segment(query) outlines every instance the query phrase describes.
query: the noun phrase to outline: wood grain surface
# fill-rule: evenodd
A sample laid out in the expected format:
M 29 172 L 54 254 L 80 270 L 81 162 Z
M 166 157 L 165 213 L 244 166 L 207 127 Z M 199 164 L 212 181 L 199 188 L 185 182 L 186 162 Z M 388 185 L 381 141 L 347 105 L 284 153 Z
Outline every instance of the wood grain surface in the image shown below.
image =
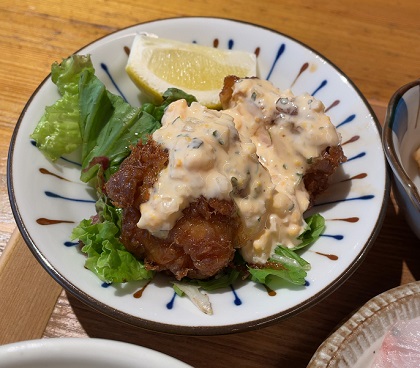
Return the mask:
M 51 63 L 58 61 L 98 38 L 125 27 L 150 20 L 182 16 L 215 16 L 255 23 L 275 30 L 297 39 L 316 50 L 340 68 L 358 87 L 374 108 L 381 123 L 384 119 L 386 106 L 393 92 L 400 86 L 420 76 L 420 8 L 417 0 L 400 2 L 387 0 L 343 1 L 259 0 L 225 1 L 219 0 L 185 1 L 101 0 L 52 0 L 24 1 L 2 0 L 0 5 L 0 255 L 0 324 L 0 344 L 34 338 L 83 337 L 98 337 L 130 342 L 164 352 L 197 367 L 221 367 L 230 366 L 253 367 L 305 367 L 321 342 L 358 308 L 375 295 L 396 286 L 420 279 L 420 242 L 411 232 L 393 199 L 389 203 L 382 229 L 363 263 L 341 287 L 312 308 L 270 327 L 250 332 L 221 336 L 177 336 L 161 334 L 132 327 L 106 317 L 86 306 L 60 288 L 38 264 L 17 233 L 7 193 L 7 158 L 10 139 L 19 116 L 30 96 L 50 71 Z
M 45 330 L 50 317 L 62 289 L 50 276 L 37 261 L 32 255 L 26 244 L 20 235 L 19 231 L 16 228 L 11 237 L 9 243 L 0 259 L 0 288 L 1 292 L 0 303 L 0 344 L 3 344 L 21 340 L 23 335 L 26 339 L 31 339 L 38 338 L 41 332 Z

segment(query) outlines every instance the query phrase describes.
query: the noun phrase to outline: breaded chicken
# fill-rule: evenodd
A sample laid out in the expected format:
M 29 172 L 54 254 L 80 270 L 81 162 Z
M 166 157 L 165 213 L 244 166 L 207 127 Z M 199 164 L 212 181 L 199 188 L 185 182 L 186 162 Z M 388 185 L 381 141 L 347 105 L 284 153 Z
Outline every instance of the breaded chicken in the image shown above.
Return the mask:
M 114 205 L 123 209 L 121 241 L 128 250 L 144 262 L 148 269 L 170 273 L 179 280 L 183 278 L 204 279 L 217 275 L 230 264 L 236 251 L 240 251 L 246 263 L 264 266 L 279 244 L 291 248 L 300 243 L 299 236 L 307 228 L 303 216 L 316 197 L 328 187 L 328 179 L 345 159 L 340 143 L 340 138 L 329 118 L 325 115 L 322 103 L 309 95 L 295 96 L 289 91 L 280 91 L 269 82 L 255 78 L 247 79 L 227 77 L 220 97 L 224 111 L 209 110 L 197 103 L 188 106 L 183 99 L 169 105 L 162 120 L 162 125 L 145 144 L 140 142 L 105 185 L 105 192 Z
M 156 182 L 159 172 L 168 164 L 168 153 L 151 138 L 146 144 L 140 143 L 132 149 L 131 155 L 123 162 L 120 168 L 110 179 L 106 184 L 106 193 L 117 207 L 123 208 L 122 231 L 121 240 L 125 247 L 138 258 L 144 260 L 147 268 L 158 271 L 168 271 L 178 279 L 185 277 L 197 279 L 204 279 L 213 276 L 226 267 L 233 258 L 235 250 L 234 242 L 239 224 L 239 219 L 232 201 L 213 199 L 207 199 L 201 196 L 184 210 L 182 216 L 164 239 L 152 235 L 148 230 L 138 228 L 137 224 L 141 216 L 140 205 L 149 199 L 151 186 Z

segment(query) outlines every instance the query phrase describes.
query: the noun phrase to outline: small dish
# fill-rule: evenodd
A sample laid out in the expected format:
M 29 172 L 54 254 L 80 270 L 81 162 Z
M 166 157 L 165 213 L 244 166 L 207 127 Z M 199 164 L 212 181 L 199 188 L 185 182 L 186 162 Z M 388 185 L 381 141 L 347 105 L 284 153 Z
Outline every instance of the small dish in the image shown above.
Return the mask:
M 375 359 L 375 355 L 380 348 L 385 335 L 397 321 L 403 320 L 408 321 L 412 320 L 420 316 L 420 281 L 400 286 L 380 294 L 370 300 L 364 305 L 346 322 L 324 341 L 316 351 L 308 365 L 307 368 L 360 368 L 371 367 Z
M 149 283 L 139 282 L 105 285 L 91 272 L 84 268 L 85 257 L 70 240 L 71 231 L 83 218 L 88 218 L 95 213 L 95 198 L 90 189 L 80 181 L 80 166 L 74 156 L 61 158 L 55 164 L 48 161 L 32 143 L 29 137 L 47 105 L 51 105 L 58 97 L 57 89 L 48 76 L 28 102 L 15 128 L 10 147 L 8 165 L 8 184 L 11 206 L 21 234 L 36 257 L 45 268 L 65 289 L 90 306 L 116 319 L 144 328 L 178 334 L 207 335 L 231 333 L 259 328 L 269 325 L 309 308 L 340 286 L 361 263 L 381 228 L 389 195 L 389 183 L 385 159 L 380 138 L 380 127 L 369 105 L 354 84 L 336 67 L 319 54 L 299 42 L 277 32 L 253 24 L 218 18 L 193 17 L 167 19 L 136 25 L 109 35 L 83 48 L 79 54 L 91 54 L 97 75 L 111 92 L 123 95 L 130 104 L 139 104 L 139 92 L 125 72 L 127 53 L 137 32 L 150 32 L 164 37 L 216 47 L 243 50 L 258 54 L 258 76 L 269 80 L 281 89 L 291 88 L 295 94 L 307 92 L 323 101 L 327 111 L 342 137 L 343 150 L 348 159 L 333 177 L 328 191 L 319 198 L 311 211 L 321 213 L 326 220 L 326 230 L 320 239 L 300 254 L 313 266 L 306 279 L 307 286 L 296 287 L 282 284 L 271 291 L 252 282 L 239 282 L 230 287 L 208 293 L 215 314 L 210 316 L 201 312 L 186 298 L 177 297 L 169 278 L 159 275 Z
M 56 339 L 43 339 L 31 340 L 7 344 L 0 347 L 0 368 L 40 368 L 51 367 L 74 368 L 84 367 L 95 368 L 130 368 L 134 367 L 141 368 L 147 368 L 152 367 L 161 368 L 165 367 L 182 368 L 187 368 L 191 366 L 165 354 L 143 347 L 127 343 L 109 340 L 92 338 L 60 338 Z
M 410 226 L 418 238 L 420 238 L 420 166 L 415 161 L 413 154 L 415 150 L 420 149 L 420 79 L 405 85 L 395 92 L 390 101 L 388 106 L 383 133 L 383 145 L 386 156 L 393 173 L 395 193 L 398 203 L 405 215 Z

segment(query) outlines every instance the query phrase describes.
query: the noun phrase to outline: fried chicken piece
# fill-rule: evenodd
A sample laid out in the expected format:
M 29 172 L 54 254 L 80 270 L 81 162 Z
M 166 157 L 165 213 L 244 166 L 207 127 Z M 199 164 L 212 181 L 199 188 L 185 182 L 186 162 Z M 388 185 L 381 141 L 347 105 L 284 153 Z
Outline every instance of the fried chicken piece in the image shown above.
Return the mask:
M 197 279 L 204 279 L 215 275 L 226 267 L 233 258 L 235 250 L 234 245 L 239 222 L 234 203 L 230 201 L 214 199 L 207 199 L 201 196 L 183 211 L 183 215 L 164 239 L 152 235 L 148 230 L 138 228 L 137 224 L 140 218 L 140 204 L 146 202 L 149 198 L 149 190 L 156 181 L 160 171 L 168 165 L 168 153 L 158 144 L 150 138 L 146 144 L 140 143 L 132 149 L 131 155 L 123 162 L 118 172 L 112 175 L 105 187 L 108 196 L 116 206 L 123 208 L 122 232 L 121 241 L 127 249 L 139 259 L 144 259 L 147 268 L 158 271 L 166 271 L 174 275 L 178 279 L 185 277 Z
M 303 177 L 305 187 L 310 196 L 311 206 L 316 197 L 327 189 L 329 184 L 329 177 L 334 173 L 341 163 L 346 161 L 347 159 L 344 154 L 341 146 L 335 146 L 333 147 L 328 147 L 321 155 L 321 156 L 315 159 Z
M 234 84 L 239 80 L 242 79 L 236 76 L 230 75 L 231 76 L 226 76 L 224 80 L 224 84 L 222 89 L 220 93 L 219 92 L 219 97 L 221 102 L 222 108 L 225 109 L 228 107 L 232 97 Z
M 329 177 L 335 172 L 339 165 L 347 160 L 340 144 L 335 146 L 329 146 L 325 148 L 319 157 L 314 157 L 310 165 L 303 176 L 304 184 L 310 198 L 310 205 L 312 205 L 315 198 L 328 188 Z M 238 100 L 238 96 L 233 96 L 235 83 L 241 80 L 241 78 L 232 75 L 225 78 L 223 88 L 220 94 L 220 98 L 222 106 L 225 109 L 229 108 L 235 105 L 235 100 Z M 288 115 L 295 115 L 297 112 L 296 108 L 287 110 L 282 110 L 278 108 L 278 112 Z M 247 79 L 258 80 L 254 76 L 253 78 L 244 78 Z M 242 94 L 239 98 L 243 98 Z
M 282 92 L 268 82 L 256 78 L 242 79 L 231 76 L 226 78 L 220 97 L 224 113 L 204 110 L 196 105 L 188 107 L 185 101 L 171 104 L 162 120 L 164 131 L 157 131 L 145 144 L 139 143 L 105 185 L 105 192 L 115 205 L 123 209 L 121 240 L 126 249 L 143 261 L 148 269 L 170 273 L 177 278 L 207 279 L 225 269 L 233 259 L 236 248 L 241 247 L 241 254 L 248 263 L 265 263 L 279 243 L 293 247 L 298 241 L 297 237 L 305 227 L 303 213 L 313 204 L 313 199 L 328 187 L 328 179 L 345 158 L 339 142 L 340 138 L 324 110 L 322 103 L 309 95 L 295 96 L 290 91 Z M 226 178 L 217 180 L 209 174 L 218 164 L 221 173 L 229 167 Z M 200 182 L 213 183 L 212 188 L 220 191 L 201 191 Z M 193 178 L 199 180 L 179 184 L 178 178 Z M 178 198 L 178 190 L 188 199 L 187 204 Z M 196 198 L 191 203 L 190 188 L 194 188 Z M 208 196 L 218 196 L 225 199 L 205 198 L 204 193 Z M 239 188 L 240 181 L 245 187 Z M 229 149 L 237 156 L 232 156 Z

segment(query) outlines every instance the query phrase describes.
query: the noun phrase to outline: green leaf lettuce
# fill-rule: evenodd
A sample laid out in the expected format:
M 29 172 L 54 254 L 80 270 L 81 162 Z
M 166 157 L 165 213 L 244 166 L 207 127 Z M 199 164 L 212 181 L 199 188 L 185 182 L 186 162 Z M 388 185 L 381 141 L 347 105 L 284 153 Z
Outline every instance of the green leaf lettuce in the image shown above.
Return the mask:
M 72 235 L 72 239 L 79 239 L 83 244 L 82 252 L 86 253 L 87 258 L 84 266 L 97 275 L 99 279 L 107 283 L 119 283 L 138 280 L 149 279 L 153 277 L 153 272 L 145 269 L 144 264 L 127 251 L 119 239 L 121 231 L 121 210 L 105 203 L 103 199 L 99 199 L 97 203 L 98 214 L 95 220 L 91 219 L 82 220 L 78 226 L 74 228 Z
M 30 137 L 35 140 L 37 147 L 43 152 L 45 156 L 54 161 L 62 155 L 70 153 L 77 149 L 81 143 L 81 135 L 79 125 L 79 78 L 81 73 L 86 70 L 94 71 L 91 61 L 90 56 L 75 56 L 62 60 L 61 64 L 53 63 L 51 71 L 51 80 L 56 84 L 61 97 L 52 105 L 47 107 L 42 117 Z
M 303 248 L 311 244 L 317 240 L 325 229 L 325 220 L 319 213 L 306 218 L 307 228 L 299 237 L 300 243 L 292 249 L 287 248 L 281 245 L 277 246 L 275 253 L 270 257 L 266 266 L 259 268 L 247 267 L 252 280 L 259 283 L 266 284 L 270 282 L 270 280 L 277 277 L 297 285 L 305 285 L 305 278 L 310 268 L 310 264 L 299 255 L 296 250 Z

